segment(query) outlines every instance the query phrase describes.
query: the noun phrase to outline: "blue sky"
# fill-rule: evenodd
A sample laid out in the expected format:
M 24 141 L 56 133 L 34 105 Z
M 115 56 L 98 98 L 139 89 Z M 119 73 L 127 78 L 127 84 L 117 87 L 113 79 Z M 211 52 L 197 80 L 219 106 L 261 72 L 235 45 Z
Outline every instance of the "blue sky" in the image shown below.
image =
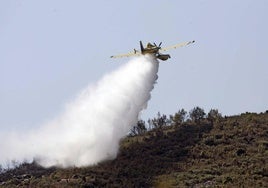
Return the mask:
M 41 1 L 27 0 L 23 1 L 8 0 L 0 2 L 0 126 L 0 130 L 13 129 L 22 129 L 36 126 L 57 116 L 62 110 L 66 103 L 75 97 L 77 93 L 89 84 L 97 81 L 106 73 L 116 69 L 129 60 L 127 59 L 109 59 L 111 55 L 127 52 L 139 47 L 139 39 L 145 42 L 163 42 L 162 46 L 171 45 L 185 41 L 196 40 L 195 44 L 169 52 L 172 58 L 160 64 L 159 77 L 147 109 L 141 116 L 145 119 L 155 116 L 158 111 L 167 114 L 172 114 L 182 108 L 189 110 L 196 106 L 200 106 L 207 111 L 212 108 L 217 108 L 224 115 L 240 114 L 247 111 L 262 112 L 268 109 L 268 73 L 268 61 L 267 52 L 268 36 L 267 12 L 268 2 L 264 0 L 252 1 L 248 0 L 224 1 L 201 0 L 191 1 L 103 1 L 79 1 L 53 0 Z

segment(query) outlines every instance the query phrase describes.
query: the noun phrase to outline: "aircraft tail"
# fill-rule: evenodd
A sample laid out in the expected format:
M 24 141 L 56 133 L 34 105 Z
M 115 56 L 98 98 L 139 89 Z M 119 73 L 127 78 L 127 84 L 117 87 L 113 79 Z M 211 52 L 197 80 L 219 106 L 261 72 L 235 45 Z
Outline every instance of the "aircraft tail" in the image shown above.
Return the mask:
M 143 55 L 144 48 L 141 40 L 140 43 L 141 52 Z

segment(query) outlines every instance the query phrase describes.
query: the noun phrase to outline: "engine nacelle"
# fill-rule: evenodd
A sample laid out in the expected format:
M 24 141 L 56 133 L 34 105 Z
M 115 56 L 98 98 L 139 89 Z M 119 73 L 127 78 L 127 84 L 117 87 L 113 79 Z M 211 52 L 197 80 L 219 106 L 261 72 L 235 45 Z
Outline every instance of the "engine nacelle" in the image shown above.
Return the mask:
M 158 54 L 156 57 L 161 60 L 164 61 L 165 61 L 170 58 L 172 57 L 168 54 Z

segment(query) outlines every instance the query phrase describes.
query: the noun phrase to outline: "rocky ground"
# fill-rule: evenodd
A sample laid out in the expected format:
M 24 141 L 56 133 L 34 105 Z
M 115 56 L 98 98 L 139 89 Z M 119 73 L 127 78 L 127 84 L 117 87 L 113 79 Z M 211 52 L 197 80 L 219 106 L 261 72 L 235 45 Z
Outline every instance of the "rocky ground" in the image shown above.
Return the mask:
M 189 121 L 179 124 L 175 124 L 152 130 L 140 135 L 128 137 L 122 140 L 120 151 L 117 158 L 113 160 L 103 162 L 98 165 L 92 167 L 63 169 L 55 168 L 45 169 L 34 163 L 30 164 L 21 164 L 17 168 L 6 171 L 0 174 L 0 186 L 3 187 L 197 187 L 268 187 L 268 113 L 246 113 L 241 115 L 221 118 L 216 121 L 210 121 L 204 119 L 198 123 Z

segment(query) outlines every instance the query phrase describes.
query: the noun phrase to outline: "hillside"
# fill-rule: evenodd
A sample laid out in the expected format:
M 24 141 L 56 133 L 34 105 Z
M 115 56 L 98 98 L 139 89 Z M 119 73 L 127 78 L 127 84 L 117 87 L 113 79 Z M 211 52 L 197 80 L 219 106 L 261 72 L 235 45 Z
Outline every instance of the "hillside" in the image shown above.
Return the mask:
M 174 121 L 163 126 L 157 127 L 138 135 L 126 137 L 122 141 L 120 151 L 117 158 L 92 167 L 63 169 L 52 168 L 48 169 L 44 169 L 34 163 L 30 164 L 21 164 L 16 168 L 0 174 L 0 183 L 1 187 L 109 187 L 199 187 L 268 187 L 268 112 L 259 114 L 253 113 L 247 113 L 237 116 L 214 118 L 202 118 L 197 121 L 190 120 L 179 122 Z

